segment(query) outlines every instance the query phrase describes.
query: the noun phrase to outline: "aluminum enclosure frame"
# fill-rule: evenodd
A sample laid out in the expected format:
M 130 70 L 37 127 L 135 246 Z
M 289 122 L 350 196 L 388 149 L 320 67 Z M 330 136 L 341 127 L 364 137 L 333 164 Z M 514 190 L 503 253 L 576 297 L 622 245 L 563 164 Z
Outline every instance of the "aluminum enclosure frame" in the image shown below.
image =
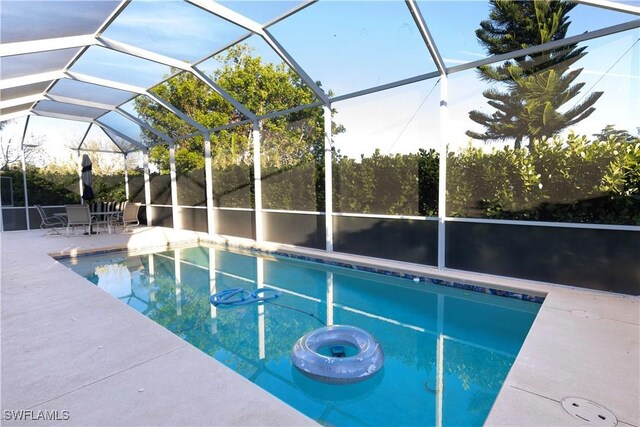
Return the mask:
M 210 133 L 252 123 L 253 132 L 256 240 L 262 241 L 264 233 L 262 219 L 262 182 L 260 173 L 261 121 L 309 108 L 323 106 L 325 122 L 325 175 L 326 251 L 333 252 L 333 212 L 331 188 L 332 177 L 331 166 L 331 105 L 336 102 L 379 92 L 438 77 L 440 78 L 440 117 L 442 130 L 447 128 L 448 75 L 514 58 L 622 32 L 640 27 L 640 19 L 634 20 L 544 44 L 451 67 L 445 65 L 443 59 L 415 0 L 404 0 L 417 29 L 438 71 L 415 76 L 331 98 L 324 92 L 268 30 L 270 26 L 315 3 L 311 0 L 264 25 L 258 23 L 222 5 L 204 0 L 185 0 L 190 4 L 247 30 L 247 34 L 227 47 L 254 35 L 259 35 L 288 66 L 299 75 L 319 100 L 310 104 L 258 116 L 210 79 L 198 66 L 212 55 L 192 64 L 107 38 L 101 35 L 129 4 L 129 0 L 124 0 L 114 11 L 103 25 L 93 34 L 34 41 L 5 44 L 0 47 L 0 57 L 77 47 L 81 50 L 64 69 L 6 80 L 0 83 L 0 88 L 4 89 L 21 86 L 28 82 L 53 82 L 43 94 L 14 99 L 1 106 L 18 106 L 28 102 L 34 102 L 27 114 L 91 123 L 109 131 L 143 151 L 145 183 L 145 198 L 147 206 L 147 218 L 152 222 L 149 182 L 148 149 L 153 146 L 135 140 L 97 118 L 85 117 L 34 110 L 40 100 L 49 100 L 81 106 L 94 107 L 116 112 L 126 119 L 156 135 L 170 147 L 172 202 L 174 228 L 179 224 L 175 167 L 175 143 L 190 135 L 172 138 L 120 108 L 122 104 L 114 106 L 76 99 L 47 93 L 59 79 L 70 79 L 129 92 L 148 97 L 196 129 L 205 138 L 205 167 L 211 169 Z M 208 129 L 151 91 L 158 83 L 149 88 L 143 88 L 71 72 L 70 68 L 90 46 L 97 46 L 178 69 L 192 74 L 244 115 L 247 119 L 212 129 Z M 485 222 L 490 220 L 448 217 L 446 210 L 446 152 L 447 136 L 443 133 L 441 137 L 438 204 L 439 208 L 438 268 L 445 269 L 445 249 L 446 223 L 450 221 Z M 604 0 L 578 0 L 582 4 L 634 15 L 640 15 L 640 8 Z M 592 224 L 543 224 L 517 221 L 518 225 L 526 225 L 640 231 L 640 226 L 604 226 Z M 207 187 L 207 213 L 209 232 L 215 232 L 211 170 L 205 170 Z M 24 111 L 3 117 L 12 118 L 22 116 Z M 23 135 L 23 142 L 29 122 L 27 118 Z M 78 148 L 82 146 L 91 124 Z

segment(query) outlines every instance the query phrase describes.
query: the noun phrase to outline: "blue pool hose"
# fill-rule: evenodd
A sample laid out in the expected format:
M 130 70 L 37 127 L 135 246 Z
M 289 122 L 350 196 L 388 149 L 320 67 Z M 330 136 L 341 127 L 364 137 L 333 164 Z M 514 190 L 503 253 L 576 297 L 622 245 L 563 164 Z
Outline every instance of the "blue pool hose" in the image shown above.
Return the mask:
M 210 303 L 215 306 L 238 306 L 264 302 L 276 299 L 281 295 L 281 292 L 270 288 L 259 288 L 251 292 L 247 291 L 242 288 L 231 288 L 214 294 L 210 296 Z
M 300 313 L 310 316 L 314 318 L 325 326 L 325 322 L 312 313 L 301 310 L 287 305 L 272 302 L 281 295 L 281 292 L 270 288 L 259 288 L 251 292 L 239 287 L 227 289 L 211 295 L 209 300 L 211 304 L 217 307 L 233 307 L 242 306 L 250 304 L 268 302 L 274 305 L 293 310 Z

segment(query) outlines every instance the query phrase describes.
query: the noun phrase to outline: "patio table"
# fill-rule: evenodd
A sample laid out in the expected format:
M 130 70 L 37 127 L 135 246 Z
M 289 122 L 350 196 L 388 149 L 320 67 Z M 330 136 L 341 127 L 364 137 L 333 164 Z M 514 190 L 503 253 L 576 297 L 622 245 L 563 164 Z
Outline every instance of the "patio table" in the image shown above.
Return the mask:
M 91 212 L 91 216 L 93 216 L 96 220 L 97 221 L 101 221 L 106 222 L 108 230 L 108 233 L 111 234 L 111 224 L 110 217 L 122 214 L 122 211 L 102 211 L 100 212 Z

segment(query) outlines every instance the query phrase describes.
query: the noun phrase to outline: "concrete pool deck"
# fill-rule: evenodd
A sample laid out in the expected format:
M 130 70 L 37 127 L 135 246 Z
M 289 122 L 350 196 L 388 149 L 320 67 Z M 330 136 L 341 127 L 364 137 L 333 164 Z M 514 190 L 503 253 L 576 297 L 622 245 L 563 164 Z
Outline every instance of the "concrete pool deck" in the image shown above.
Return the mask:
M 129 307 L 123 304 L 51 258 L 48 253 L 69 253 L 127 246 L 131 249 L 166 246 L 170 242 L 196 243 L 202 234 L 171 229 L 139 227 L 133 234 L 104 234 L 96 236 L 42 237 L 42 231 L 0 233 L 1 267 L 0 319 L 1 395 L 2 425 L 315 425 L 313 421 Z M 490 283 L 503 289 L 525 290 L 533 295 L 546 295 L 546 299 L 487 420 L 487 425 L 589 425 L 584 421 L 569 415 L 560 403 L 567 397 L 580 397 L 597 403 L 613 413 L 621 426 L 640 426 L 640 298 L 457 272 L 446 272 L 447 277 L 472 283 Z M 444 274 L 433 268 L 340 255 L 339 259 L 435 277 Z M 57 411 L 58 421 L 17 421 L 13 419 L 19 410 L 30 410 L 34 419 L 41 411 Z M 267 244 L 263 248 L 319 254 L 319 251 L 308 251 Z

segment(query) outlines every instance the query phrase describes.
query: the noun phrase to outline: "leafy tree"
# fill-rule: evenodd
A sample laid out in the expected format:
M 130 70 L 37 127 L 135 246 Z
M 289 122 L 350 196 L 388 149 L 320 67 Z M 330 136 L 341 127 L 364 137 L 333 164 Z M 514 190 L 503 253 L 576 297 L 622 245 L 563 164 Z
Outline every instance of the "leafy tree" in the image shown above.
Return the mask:
M 244 44 L 238 44 L 215 58 L 221 63 L 210 78 L 218 84 L 237 100 L 258 115 L 311 103 L 316 100 L 314 93 L 297 74 L 284 64 L 263 63 L 261 57 L 252 55 L 252 49 Z M 270 175 L 278 175 L 307 163 L 313 163 L 313 186 L 315 190 L 315 205 L 311 209 L 324 210 L 324 120 L 321 108 L 311 108 L 284 116 L 261 121 L 262 148 L 261 157 L 264 177 L 268 180 Z M 212 128 L 246 119 L 233 106 L 190 73 L 182 73 L 153 89 L 154 93 L 166 100 L 207 128 Z M 224 130 L 211 134 L 213 170 L 233 168 L 236 175 L 237 166 L 246 166 L 246 180 L 238 183 L 237 189 L 225 188 L 221 194 L 215 189 L 216 199 L 227 196 L 230 191 L 243 191 L 247 185 L 252 186 L 251 169 L 253 155 L 251 141 L 252 125 L 241 125 L 229 130 Z M 140 115 L 151 124 L 171 137 L 193 134 L 195 130 L 174 115 L 169 113 L 149 98 L 139 97 L 136 101 L 136 108 Z M 179 174 L 204 167 L 204 141 L 200 135 L 177 142 L 176 147 L 176 169 Z M 150 157 L 159 167 L 161 172 L 166 173 L 169 169 L 168 146 L 159 144 L 150 151 Z M 344 132 L 344 127 L 334 123 L 333 128 L 334 133 Z
M 611 136 L 615 139 L 619 139 L 631 143 L 638 143 L 640 140 L 640 127 L 636 128 L 637 132 L 637 136 L 633 136 L 626 130 L 616 129 L 614 125 L 608 124 L 598 133 L 592 135 L 600 140 L 608 140 Z
M 593 106 L 603 92 L 593 92 L 582 101 L 563 112 L 559 111 L 563 105 L 575 98 L 583 87 L 585 83 L 574 83 L 583 68 L 568 71 L 570 67 L 587 54 L 584 47 L 579 48 L 573 44 L 511 59 L 498 66 L 485 65 L 478 68 L 480 79 L 504 85 L 507 89 L 503 92 L 494 87 L 484 91 L 483 95 L 489 100 L 488 104 L 497 110 L 490 115 L 477 110 L 470 111 L 469 117 L 486 128 L 484 133 L 466 131 L 467 136 L 488 142 L 514 139 L 515 148 L 520 148 L 523 140 L 528 139 L 530 149 L 534 149 L 533 140 L 554 135 L 586 118 L 595 110 Z M 512 0 L 491 0 L 490 19 L 481 22 L 476 34 L 480 44 L 492 55 L 498 55 L 558 40 L 564 39 L 570 24 L 568 13 L 575 7 L 576 3 L 561 0 L 557 1 L 538 0 L 525 2 Z
M 29 163 L 39 158 L 41 153 L 40 146 L 43 141 L 43 137 L 36 137 L 30 136 L 29 138 L 34 140 L 24 144 L 21 150 L 19 139 L 18 141 L 13 140 L 13 138 L 9 138 L 2 132 L 5 128 L 10 127 L 15 124 L 15 120 L 9 120 L 5 121 L 0 121 L 0 170 L 4 171 L 10 169 L 11 165 L 21 160 L 22 150 L 24 151 L 25 162 Z
M 216 58 L 221 65 L 210 77 L 247 108 L 259 115 L 310 103 L 317 99 L 297 74 L 283 64 L 263 63 L 261 57 L 252 55 L 252 49 L 245 44 L 238 44 Z M 207 128 L 211 128 L 237 122 L 245 118 L 229 103 L 190 73 L 182 73 L 155 88 L 153 92 L 173 105 Z M 252 126 L 240 126 L 230 130 L 221 131 L 211 135 L 214 166 L 221 168 L 231 165 L 252 164 L 251 139 Z M 174 115 L 169 113 L 149 98 L 139 97 L 136 101 L 136 108 L 139 114 L 151 124 L 171 137 L 194 133 L 194 129 Z M 317 127 L 319 117 L 316 109 L 297 112 L 288 116 L 261 122 L 261 130 L 266 134 L 276 134 L 280 137 L 291 132 L 290 123 L 306 120 L 311 122 L 310 128 L 315 132 L 322 131 L 322 127 Z M 272 163 L 293 162 L 308 153 L 321 155 L 323 150 L 318 151 L 315 145 L 318 138 L 305 138 L 306 146 L 297 146 L 290 144 L 275 144 L 264 148 L 266 158 L 279 159 Z M 196 136 L 176 143 L 176 169 L 188 170 L 205 166 L 202 157 L 190 155 L 190 152 L 204 152 L 202 136 Z M 168 150 L 166 146 L 156 146 L 149 155 L 157 163 L 163 173 L 168 171 Z

